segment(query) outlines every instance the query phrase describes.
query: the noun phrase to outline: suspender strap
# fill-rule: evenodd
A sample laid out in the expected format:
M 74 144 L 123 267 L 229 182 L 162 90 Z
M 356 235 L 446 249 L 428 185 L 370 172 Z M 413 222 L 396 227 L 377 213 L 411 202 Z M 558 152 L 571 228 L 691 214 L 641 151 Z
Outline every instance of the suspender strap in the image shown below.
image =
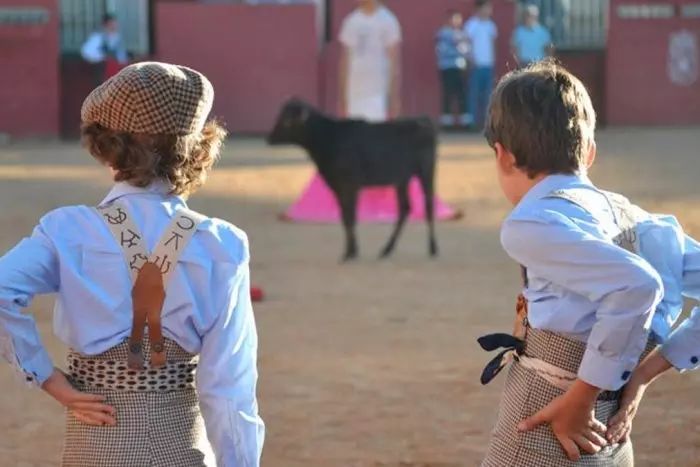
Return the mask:
M 162 278 L 162 289 L 165 290 L 176 264 L 191 238 L 196 231 L 199 224 L 206 218 L 194 211 L 184 210 L 179 210 L 171 220 L 148 262 L 157 266 Z M 151 365 L 157 367 L 165 365 L 166 361 L 164 349 L 164 339 L 162 333 L 161 316 L 162 302 L 159 306 L 148 307 L 147 318 L 149 325 L 149 338 L 151 345 Z
M 117 202 L 98 207 L 98 211 L 106 223 L 122 251 L 134 285 L 132 290 L 133 308 L 132 330 L 129 339 L 129 367 L 139 370 L 143 368 L 142 344 L 146 325 L 148 326 L 151 349 L 151 367 L 165 366 L 166 358 L 162 331 L 161 314 L 168 282 L 182 253 L 200 224 L 206 217 L 188 209 L 179 210 L 171 220 L 152 255 L 148 254 L 142 237 L 125 205 Z
M 600 193 L 606 198 L 612 210 L 615 222 L 620 230 L 620 232 L 612 238 L 614 244 L 634 254 L 639 254 L 639 238 L 637 232 L 637 227 L 638 219 L 634 208 L 627 198 L 621 195 L 611 192 L 601 191 Z M 571 189 L 573 190 L 557 190 L 547 195 L 547 198 L 560 198 L 565 199 L 581 207 L 581 208 L 594 215 L 601 208 L 590 195 L 590 192 L 579 192 L 579 190 Z

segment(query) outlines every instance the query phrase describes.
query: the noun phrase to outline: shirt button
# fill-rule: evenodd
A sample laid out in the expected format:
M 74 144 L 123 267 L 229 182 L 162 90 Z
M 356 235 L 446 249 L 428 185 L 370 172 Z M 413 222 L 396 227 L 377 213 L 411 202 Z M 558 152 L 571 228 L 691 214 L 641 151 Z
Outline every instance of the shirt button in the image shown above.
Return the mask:
M 624 371 L 622 375 L 622 379 L 626 381 L 627 380 L 628 380 L 631 375 L 631 372 L 629 371 Z
M 697 356 L 692 356 L 690 360 L 693 365 L 697 364 L 699 360 Z

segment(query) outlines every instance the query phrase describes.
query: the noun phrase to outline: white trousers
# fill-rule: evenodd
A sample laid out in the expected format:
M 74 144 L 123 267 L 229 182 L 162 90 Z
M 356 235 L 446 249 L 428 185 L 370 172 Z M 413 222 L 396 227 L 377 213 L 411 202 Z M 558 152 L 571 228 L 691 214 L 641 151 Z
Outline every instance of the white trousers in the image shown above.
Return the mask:
M 348 101 L 347 118 L 354 119 L 360 119 L 372 122 L 381 122 L 388 119 L 388 100 L 386 94 L 379 94 L 359 96 L 350 94 Z

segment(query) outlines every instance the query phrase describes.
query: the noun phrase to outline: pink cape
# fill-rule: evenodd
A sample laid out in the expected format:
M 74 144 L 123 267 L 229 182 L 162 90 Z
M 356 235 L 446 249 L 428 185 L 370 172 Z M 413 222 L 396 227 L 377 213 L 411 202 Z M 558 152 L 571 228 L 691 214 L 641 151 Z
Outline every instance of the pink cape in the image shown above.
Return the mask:
M 340 211 L 334 196 L 322 178 L 316 173 L 301 196 L 286 212 L 281 215 L 282 220 L 294 222 L 321 223 L 340 223 Z M 362 190 L 358 201 L 357 214 L 357 223 L 372 223 L 395 222 L 398 214 L 398 206 L 394 187 L 373 187 Z M 411 207 L 409 221 L 425 220 L 424 193 L 417 178 L 412 178 L 409 187 L 409 196 Z M 434 202 L 435 220 L 452 220 L 462 217 L 462 212 L 454 209 L 439 200 L 436 195 Z

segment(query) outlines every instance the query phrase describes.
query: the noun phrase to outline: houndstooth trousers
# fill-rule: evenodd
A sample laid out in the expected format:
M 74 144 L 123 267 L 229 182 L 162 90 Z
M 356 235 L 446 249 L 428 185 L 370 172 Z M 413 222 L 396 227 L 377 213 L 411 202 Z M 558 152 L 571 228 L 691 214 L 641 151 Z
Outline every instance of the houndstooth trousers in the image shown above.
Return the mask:
M 527 369 L 515 360 L 511 364 L 507 371 L 504 392 L 498 419 L 487 454 L 480 467 L 634 467 L 633 447 L 631 441 L 606 447 L 596 454 L 582 454 L 581 459 L 575 462 L 569 460 L 549 425 L 542 425 L 530 432 L 521 433 L 516 430 L 517 424 L 533 415 L 546 406 L 554 399 L 564 393 L 531 370 Z M 547 331 L 528 329 L 526 343 L 526 354 L 544 361 L 572 373 L 576 374 L 586 348 L 584 344 Z M 601 394 L 595 404 L 596 418 L 604 424 L 618 411 L 621 391 L 610 392 L 606 391 Z M 641 358 L 646 356 L 655 347 L 651 340 Z
M 194 383 L 197 357 L 187 352 L 168 338 L 164 344 L 169 359 L 166 367 L 136 371 L 127 368 L 128 346 L 126 342 L 100 355 L 87 357 L 71 351 L 68 357 L 68 374 L 77 388 L 88 393 L 106 396 L 106 403 L 116 408 L 116 426 L 92 426 L 83 424 L 68 412 L 62 467 L 195 467 L 216 466 L 207 440 Z M 144 354 L 149 355 L 150 347 L 145 339 Z

